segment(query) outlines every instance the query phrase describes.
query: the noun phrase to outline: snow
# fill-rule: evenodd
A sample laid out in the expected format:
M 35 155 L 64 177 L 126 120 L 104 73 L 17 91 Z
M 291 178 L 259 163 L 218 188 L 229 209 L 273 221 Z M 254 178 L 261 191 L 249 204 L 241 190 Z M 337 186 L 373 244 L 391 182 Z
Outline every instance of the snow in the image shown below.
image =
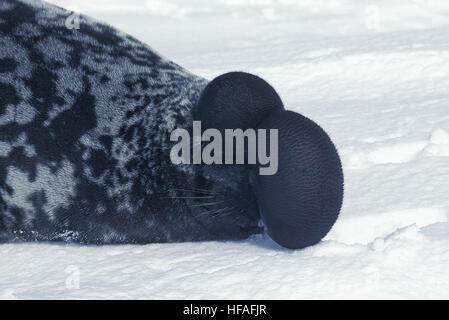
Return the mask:
M 345 176 L 345 198 L 341 215 L 335 226 L 322 242 L 306 249 L 294 251 L 281 248 L 266 236 L 258 236 L 245 241 L 111 246 L 87 246 L 37 243 L 0 245 L 0 298 L 9 299 L 43 298 L 48 299 L 76 298 L 225 299 L 408 298 L 449 298 L 449 71 L 449 4 L 443 0 L 386 1 L 228 0 L 215 1 L 147 0 L 76 0 L 51 0 L 56 4 L 85 13 L 116 26 L 149 44 L 159 52 L 195 73 L 210 79 L 226 71 L 241 70 L 258 74 L 277 88 L 287 108 L 301 113 L 317 122 L 330 134 L 341 155 Z

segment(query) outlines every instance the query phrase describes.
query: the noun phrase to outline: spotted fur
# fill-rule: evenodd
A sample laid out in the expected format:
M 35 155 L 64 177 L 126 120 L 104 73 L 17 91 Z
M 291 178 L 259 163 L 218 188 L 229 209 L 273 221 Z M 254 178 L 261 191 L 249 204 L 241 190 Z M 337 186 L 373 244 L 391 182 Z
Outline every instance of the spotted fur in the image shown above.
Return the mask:
M 258 226 L 259 216 L 254 199 L 240 168 L 231 169 L 196 166 L 175 166 L 169 160 L 170 134 L 174 128 L 190 128 L 192 121 L 191 111 L 207 81 L 190 73 L 174 63 L 161 57 L 145 44 L 109 26 L 80 15 L 80 30 L 66 28 L 65 21 L 72 13 L 58 7 L 34 0 L 1 0 L 0 8 L 0 241 L 56 240 L 89 243 L 135 243 L 240 238 L 262 231 Z

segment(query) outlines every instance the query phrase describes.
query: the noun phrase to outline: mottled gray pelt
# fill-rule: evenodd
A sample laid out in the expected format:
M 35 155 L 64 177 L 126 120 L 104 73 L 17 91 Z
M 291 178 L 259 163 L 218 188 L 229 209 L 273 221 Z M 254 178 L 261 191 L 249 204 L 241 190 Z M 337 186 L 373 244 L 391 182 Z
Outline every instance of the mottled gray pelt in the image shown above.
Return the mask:
M 71 12 L 40 1 L 0 0 L 0 241 L 56 240 L 89 243 L 135 243 L 240 238 L 262 231 L 258 226 L 259 216 L 252 193 L 247 185 L 246 175 L 236 168 L 173 165 L 169 159 L 170 133 L 175 128 L 190 128 L 192 124 L 191 111 L 207 81 L 190 73 L 174 63 L 159 56 L 154 50 L 130 36 L 81 15 L 79 30 L 66 28 L 65 23 Z

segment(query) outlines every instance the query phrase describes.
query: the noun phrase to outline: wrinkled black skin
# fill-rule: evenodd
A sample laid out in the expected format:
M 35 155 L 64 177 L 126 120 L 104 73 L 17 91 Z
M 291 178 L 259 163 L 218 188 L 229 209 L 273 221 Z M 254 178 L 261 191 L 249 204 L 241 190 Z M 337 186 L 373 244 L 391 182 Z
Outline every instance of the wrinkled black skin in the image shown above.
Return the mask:
M 230 72 L 219 76 L 209 83 L 203 91 L 198 103 L 194 111 L 194 119 L 203 121 L 201 123 L 203 129 L 214 128 L 219 130 L 239 128 L 243 130 L 250 128 L 254 128 L 272 113 L 276 111 L 284 110 L 284 106 L 279 96 L 272 86 L 258 76 L 243 72 Z

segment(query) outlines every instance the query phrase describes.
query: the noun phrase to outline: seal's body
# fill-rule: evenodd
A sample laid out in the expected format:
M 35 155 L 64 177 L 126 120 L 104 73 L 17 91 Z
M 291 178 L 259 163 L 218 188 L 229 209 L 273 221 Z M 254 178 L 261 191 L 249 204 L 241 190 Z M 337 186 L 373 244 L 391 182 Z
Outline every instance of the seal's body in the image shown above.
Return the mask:
M 38 1 L 3 0 L 0 6 L 0 240 L 59 240 L 92 243 L 136 243 L 235 238 L 242 238 L 259 231 L 257 211 L 243 215 L 244 208 L 232 200 L 233 183 L 212 183 L 199 166 L 183 167 L 172 165 L 169 157 L 170 131 L 192 125 L 191 111 L 207 81 L 191 74 L 175 64 L 157 55 L 152 49 L 129 36 L 121 33 L 106 25 L 81 16 L 79 29 L 68 29 L 64 23 L 72 13 Z M 231 202 L 239 216 L 228 212 L 231 207 L 226 201 Z
M 37 0 L 1 0 L 0 9 L 0 241 L 26 241 L 39 240 L 105 244 L 110 243 L 140 243 L 230 239 L 242 239 L 266 229 L 275 241 L 288 248 L 301 248 L 318 242 L 331 228 L 341 208 L 343 193 L 343 175 L 337 151 L 327 134 L 313 121 L 285 109 L 275 90 L 260 77 L 241 72 L 233 72 L 222 75 L 209 82 L 188 72 L 176 64 L 161 57 L 150 48 L 130 36 L 83 16 L 79 16 L 79 29 L 68 28 L 66 23 L 73 13 Z M 174 129 L 185 129 L 191 132 L 193 120 L 201 120 L 205 128 L 230 129 L 274 128 L 279 130 L 279 173 L 269 177 L 257 177 L 257 165 L 176 165 L 170 161 L 171 135 Z

